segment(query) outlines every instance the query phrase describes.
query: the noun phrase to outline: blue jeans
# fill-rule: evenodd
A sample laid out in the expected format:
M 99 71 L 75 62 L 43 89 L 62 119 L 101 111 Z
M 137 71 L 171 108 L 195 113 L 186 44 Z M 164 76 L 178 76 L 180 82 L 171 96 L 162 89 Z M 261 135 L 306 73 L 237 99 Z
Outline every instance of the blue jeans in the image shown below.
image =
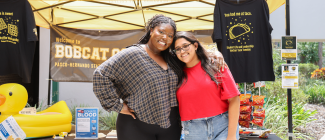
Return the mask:
M 216 116 L 204 118 L 202 118 L 186 121 L 182 121 L 184 129 L 185 139 L 186 140 L 225 140 L 227 139 L 228 131 L 228 112 L 226 112 Z M 239 138 L 239 126 L 237 126 L 236 137 L 238 140 Z

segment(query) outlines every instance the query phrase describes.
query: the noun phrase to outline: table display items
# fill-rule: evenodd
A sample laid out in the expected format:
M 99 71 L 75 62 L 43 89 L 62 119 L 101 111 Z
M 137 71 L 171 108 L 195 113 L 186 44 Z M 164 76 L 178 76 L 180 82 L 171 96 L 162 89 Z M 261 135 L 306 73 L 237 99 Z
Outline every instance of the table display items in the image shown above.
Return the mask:
M 77 107 L 75 111 L 76 112 L 75 117 L 76 122 L 75 129 L 75 134 L 76 132 L 75 138 L 77 139 L 81 138 L 82 139 L 98 139 L 98 131 L 99 113 L 99 109 L 96 107 Z
M 21 128 L 25 133 L 27 138 L 35 138 L 39 137 L 52 136 L 60 133 L 61 132 L 70 132 L 71 128 L 72 115 L 65 101 L 60 101 L 48 108 L 42 111 L 38 112 L 34 115 L 20 114 L 19 113 L 25 106 L 27 102 L 28 96 L 27 91 L 24 86 L 16 83 L 7 83 L 9 84 L 4 84 L 0 86 L 0 111 L 1 113 L 0 118 L 0 122 L 2 122 L 6 119 L 11 116 L 14 118 Z
M 258 95 L 252 95 L 252 93 L 246 93 L 246 83 L 244 87 L 245 88 L 245 92 L 244 93 L 240 95 L 240 110 L 239 121 L 240 129 L 239 133 L 241 137 L 254 136 L 260 136 L 260 138 L 267 138 L 269 133 L 272 130 L 268 130 L 265 134 L 264 131 L 266 131 L 264 127 L 265 114 L 265 110 L 263 106 L 265 101 L 264 98 L 266 97 L 260 94 L 260 87 L 265 87 L 265 84 L 261 84 L 261 82 L 257 82 L 253 84 L 255 88 L 259 87 L 259 91 Z

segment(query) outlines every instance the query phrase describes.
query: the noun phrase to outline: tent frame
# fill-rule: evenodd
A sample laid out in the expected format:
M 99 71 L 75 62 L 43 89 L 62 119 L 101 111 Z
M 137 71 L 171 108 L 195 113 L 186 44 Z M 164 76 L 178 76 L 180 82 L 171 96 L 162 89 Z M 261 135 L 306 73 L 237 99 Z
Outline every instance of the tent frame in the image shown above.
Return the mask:
M 99 19 L 105 19 L 113 21 L 131 25 L 140 27 L 145 28 L 146 23 L 145 20 L 144 16 L 143 9 L 146 9 L 155 11 L 172 15 L 184 17 L 185 19 L 175 21 L 176 23 L 179 22 L 188 20 L 192 19 L 196 19 L 208 22 L 214 22 L 211 20 L 209 20 L 201 18 L 202 17 L 213 15 L 213 13 L 203 15 L 199 16 L 195 16 L 193 17 L 175 13 L 156 9 L 154 7 L 170 5 L 183 3 L 195 1 L 207 4 L 213 6 L 215 6 L 215 4 L 211 3 L 201 0 L 192 0 L 180 1 L 172 2 L 161 4 L 146 6 L 142 6 L 142 0 L 133 0 L 135 5 L 134 7 L 116 4 L 97 1 L 87 0 L 83 0 L 85 1 L 93 3 L 101 4 L 105 5 L 114 6 L 132 9 L 132 10 L 124 12 L 112 14 L 111 15 L 99 16 L 91 14 L 78 11 L 72 10 L 65 8 L 61 8 L 62 5 L 73 2 L 74 1 L 68 1 L 49 6 L 36 9 L 36 8 L 32 6 L 33 10 L 33 12 L 38 12 L 38 11 L 47 9 L 51 8 L 51 16 L 53 21 L 53 12 L 54 8 L 56 8 L 80 14 L 89 15 L 87 16 L 92 16 L 91 18 L 79 20 L 56 24 L 58 26 L 66 24 L 81 22 L 90 20 Z M 138 10 L 142 10 L 142 12 L 144 20 L 144 25 L 140 25 L 128 22 L 117 20 L 109 17 L 114 16 L 133 12 L 140 11 Z M 51 23 L 52 25 L 52 22 L 47 20 L 39 13 L 38 13 L 47 23 Z

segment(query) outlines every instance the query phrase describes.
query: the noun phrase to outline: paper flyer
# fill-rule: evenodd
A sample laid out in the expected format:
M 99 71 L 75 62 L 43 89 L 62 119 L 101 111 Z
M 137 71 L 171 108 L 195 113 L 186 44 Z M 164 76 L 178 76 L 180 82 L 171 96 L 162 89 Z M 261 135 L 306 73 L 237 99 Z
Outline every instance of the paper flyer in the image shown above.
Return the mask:
M 294 88 L 294 89 L 298 88 L 298 64 L 282 64 L 282 88 Z
M 84 139 L 82 138 L 93 139 L 97 139 L 98 137 L 98 111 L 99 113 L 98 108 L 92 108 L 86 107 L 88 108 L 76 108 L 76 119 L 75 117 L 76 123 L 76 127 L 75 132 L 76 130 L 76 134 L 75 138 L 79 138 Z
M 21 140 L 26 138 L 26 134 L 25 133 L 20 127 L 13 117 L 11 116 L 7 118 L 7 119 L 0 123 L 0 135 L 2 140 L 7 140 L 9 138 L 16 140 Z

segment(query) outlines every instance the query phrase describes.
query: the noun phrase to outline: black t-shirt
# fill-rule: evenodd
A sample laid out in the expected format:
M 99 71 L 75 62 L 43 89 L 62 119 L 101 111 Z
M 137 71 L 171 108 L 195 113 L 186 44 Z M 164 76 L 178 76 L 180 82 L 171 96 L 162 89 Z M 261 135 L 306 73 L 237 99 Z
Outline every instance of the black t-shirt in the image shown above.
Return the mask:
M 29 3 L 27 0 L 0 0 L 0 75 L 14 74 L 18 74 L 22 78 L 23 82 L 27 83 L 31 83 L 31 72 L 33 63 L 33 59 L 35 50 L 35 41 L 37 41 L 37 33 L 34 16 L 33 12 Z
M 212 38 L 214 42 L 221 42 L 221 51 L 232 73 L 236 83 L 264 81 L 274 81 L 275 79 L 273 69 L 272 48 L 271 33 L 273 29 L 269 22 L 269 11 L 268 6 L 265 0 L 247 0 L 244 2 L 239 4 L 235 4 L 226 0 L 217 0 L 214 12 L 214 31 Z

